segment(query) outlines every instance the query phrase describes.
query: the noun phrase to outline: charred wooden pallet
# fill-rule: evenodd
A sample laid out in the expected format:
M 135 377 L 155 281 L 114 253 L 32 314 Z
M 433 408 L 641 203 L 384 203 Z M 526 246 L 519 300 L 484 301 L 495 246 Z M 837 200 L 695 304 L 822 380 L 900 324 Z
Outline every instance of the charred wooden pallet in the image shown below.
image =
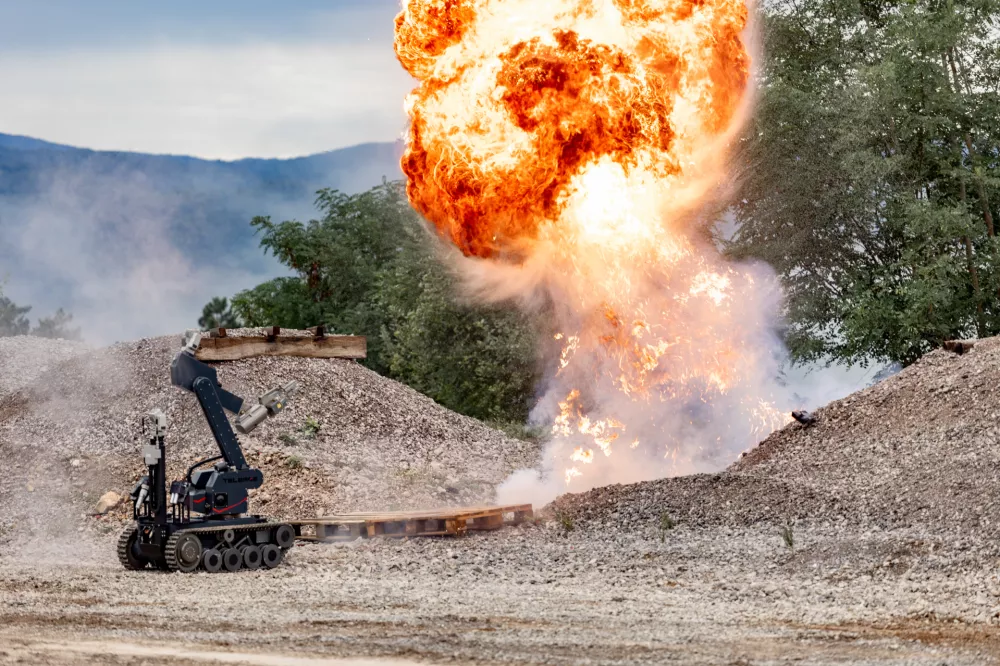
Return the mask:
M 422 536 L 460 536 L 469 531 L 495 530 L 507 525 L 519 524 L 533 517 L 532 505 L 509 505 L 505 506 L 453 508 L 424 511 L 369 513 L 354 513 L 294 521 L 289 521 L 300 539 L 326 542 L 343 541 L 381 536 L 398 538 Z

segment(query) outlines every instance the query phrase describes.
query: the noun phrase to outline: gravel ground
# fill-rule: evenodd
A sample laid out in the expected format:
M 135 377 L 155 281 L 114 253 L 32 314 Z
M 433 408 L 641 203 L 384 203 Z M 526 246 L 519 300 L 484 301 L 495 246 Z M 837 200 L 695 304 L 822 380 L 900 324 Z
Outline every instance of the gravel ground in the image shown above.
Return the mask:
M 170 450 L 178 461 L 212 449 L 193 399 L 167 386 L 165 369 L 179 336 L 126 344 L 60 363 L 16 391 L 0 391 L 0 454 L 9 468 L 0 481 L 0 524 L 7 545 L 0 549 L 0 663 L 171 663 L 176 656 L 132 655 L 120 646 L 188 645 L 204 662 L 253 652 L 261 663 L 282 663 L 282 657 L 387 656 L 434 662 L 525 664 L 987 664 L 1000 662 L 1000 543 L 993 534 L 997 481 L 1000 340 L 983 341 L 965 357 L 936 352 L 897 376 L 819 411 L 817 426 L 787 426 L 721 474 L 609 487 L 561 498 L 531 524 L 461 539 L 375 540 L 333 545 L 299 545 L 279 570 L 215 576 L 125 572 L 114 562 L 113 542 L 124 515 L 87 516 L 87 504 L 107 489 L 127 490 L 139 459 L 131 433 L 144 410 L 163 406 L 171 417 Z M 257 359 L 219 366 L 223 385 L 247 397 L 293 378 L 305 383 L 293 409 L 243 440 L 268 479 L 256 502 L 277 515 L 356 509 L 414 508 L 485 500 L 511 469 L 535 463 L 539 450 L 456 415 L 354 363 L 292 359 Z M 78 641 L 107 646 L 107 652 L 63 654 L 52 647 Z M 322 424 L 314 437 L 301 428 L 307 416 Z
M 340 545 L 305 545 L 295 548 L 281 570 L 230 575 L 129 573 L 106 561 L 56 568 L 21 562 L 0 564 L 0 658 L 28 642 L 53 639 L 198 646 L 207 649 L 299 656 L 393 656 L 433 662 L 500 664 L 779 664 L 995 664 L 1000 635 L 993 621 L 1000 591 L 993 560 L 901 532 L 843 533 L 838 530 L 802 530 L 797 547 L 788 549 L 774 530 L 676 527 L 662 542 L 657 534 L 601 534 L 578 529 L 565 536 L 553 522 L 456 540 L 366 541 Z M 20 653 L 21 663 L 49 663 L 50 652 Z

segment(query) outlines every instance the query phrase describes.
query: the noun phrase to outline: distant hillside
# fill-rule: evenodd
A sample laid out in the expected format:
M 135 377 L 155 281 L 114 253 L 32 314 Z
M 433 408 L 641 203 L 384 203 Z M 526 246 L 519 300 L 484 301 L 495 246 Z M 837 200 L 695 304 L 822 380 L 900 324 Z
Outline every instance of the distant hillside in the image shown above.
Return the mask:
M 398 164 L 399 148 L 393 143 L 367 144 L 294 159 L 246 159 L 230 162 L 205 160 L 183 156 L 166 156 L 137 153 L 96 151 L 69 147 L 29 138 L 0 134 L 0 196 L 35 194 L 43 191 L 57 178 L 80 173 L 101 175 L 126 171 L 161 180 L 163 185 L 196 191 L 213 190 L 211 183 L 218 179 L 246 178 L 245 184 L 281 196 L 300 196 L 328 186 L 351 191 L 363 189 L 378 183 L 383 176 L 394 178 L 401 176 Z
M 9 148 L 25 150 L 47 149 L 62 150 L 73 150 L 72 147 L 52 143 L 28 137 L 13 135 L 0 134 L 0 148 Z
M 228 295 L 277 273 L 277 266 L 260 252 L 248 222 L 254 215 L 270 215 L 277 219 L 309 219 L 316 190 L 327 186 L 355 193 L 387 179 L 400 178 L 398 143 L 367 144 L 295 159 L 247 159 L 230 162 L 202 160 L 190 157 L 95 151 L 64 146 L 30 138 L 0 134 L 0 280 L 7 278 L 5 290 L 13 299 L 34 305 L 39 315 L 61 307 L 71 308 L 95 341 L 161 333 L 193 325 L 202 304 L 210 295 Z

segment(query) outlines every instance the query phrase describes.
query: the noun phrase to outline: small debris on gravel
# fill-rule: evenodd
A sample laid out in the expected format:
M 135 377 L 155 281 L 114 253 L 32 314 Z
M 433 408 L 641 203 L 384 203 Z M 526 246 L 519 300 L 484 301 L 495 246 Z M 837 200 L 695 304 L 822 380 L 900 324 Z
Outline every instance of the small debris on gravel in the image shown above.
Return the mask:
M 807 411 L 794 411 L 790 413 L 794 420 L 803 425 L 809 426 L 815 424 L 817 420 L 816 417 Z

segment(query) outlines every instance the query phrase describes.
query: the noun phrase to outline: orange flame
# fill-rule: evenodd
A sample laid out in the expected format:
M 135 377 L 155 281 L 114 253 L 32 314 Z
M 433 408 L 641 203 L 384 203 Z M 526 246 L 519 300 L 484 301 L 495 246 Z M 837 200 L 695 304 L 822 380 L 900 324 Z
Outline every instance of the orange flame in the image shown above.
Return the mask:
M 575 312 L 555 339 L 564 343 L 553 364 L 563 391 L 553 429 L 554 437 L 576 441 L 567 460 L 592 466 L 595 446 L 608 457 L 622 433 L 638 431 L 621 416 L 593 416 L 621 398 L 630 403 L 681 401 L 708 403 L 745 385 L 759 360 L 754 327 L 744 320 L 755 289 L 751 275 L 720 265 L 691 222 L 709 192 L 725 177 L 725 143 L 735 128 L 749 79 L 750 58 L 741 36 L 749 16 L 743 0 L 405 0 L 396 21 L 396 53 L 404 68 L 420 82 L 405 104 L 411 120 L 403 162 L 411 203 L 467 256 L 544 271 L 553 296 Z M 756 398 L 746 405 L 750 430 L 777 419 Z M 564 473 L 567 483 L 583 474 L 575 465 Z M 678 450 L 668 447 L 664 456 L 675 462 Z
M 741 0 L 405 0 L 396 21 L 396 52 L 405 69 L 421 82 L 406 103 L 412 121 L 403 162 L 411 202 L 466 254 L 484 257 L 522 255 L 525 243 L 538 239 L 547 224 L 559 229 L 575 223 L 584 235 L 596 241 L 648 236 L 648 219 L 621 214 L 626 189 L 669 188 L 682 178 L 709 138 L 724 133 L 733 121 L 747 84 L 750 60 L 740 35 L 747 22 L 747 9 Z M 566 217 L 567 207 L 578 207 L 578 215 Z

